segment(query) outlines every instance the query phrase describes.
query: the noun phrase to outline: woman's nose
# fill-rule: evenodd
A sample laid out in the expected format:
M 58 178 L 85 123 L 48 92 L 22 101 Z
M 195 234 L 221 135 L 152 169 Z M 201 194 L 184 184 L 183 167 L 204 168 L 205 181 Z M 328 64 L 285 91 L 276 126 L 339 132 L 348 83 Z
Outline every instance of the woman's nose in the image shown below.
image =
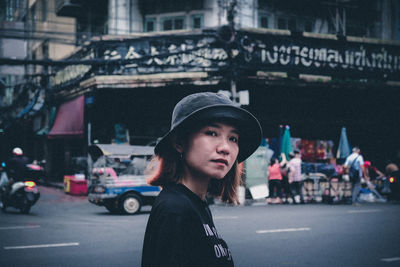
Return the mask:
M 230 150 L 230 149 L 229 145 L 228 140 L 224 139 L 226 138 L 221 138 L 218 143 L 217 147 L 217 151 L 218 153 L 227 154 L 225 155 L 229 154 Z

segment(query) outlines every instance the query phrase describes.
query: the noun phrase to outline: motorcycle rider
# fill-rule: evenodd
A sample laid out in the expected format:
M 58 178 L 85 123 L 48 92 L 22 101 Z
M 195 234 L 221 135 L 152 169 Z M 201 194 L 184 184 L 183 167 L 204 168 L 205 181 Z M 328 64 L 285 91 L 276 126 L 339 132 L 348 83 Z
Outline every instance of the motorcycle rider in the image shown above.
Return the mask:
M 388 178 L 389 177 L 394 175 L 398 175 L 400 171 L 399 172 L 399 168 L 397 164 L 390 160 L 387 163 L 387 164 L 385 168 L 385 172 Z
M 9 179 L 6 185 L 5 191 L 2 198 L 3 202 L 3 204 L 8 197 L 8 196 L 11 190 L 12 184 L 19 181 L 23 181 L 26 177 L 26 165 L 29 164 L 29 159 L 25 156 L 24 155 L 22 149 L 18 147 L 16 147 L 12 150 L 13 155 L 8 161 L 6 165 L 7 167 L 7 174 Z

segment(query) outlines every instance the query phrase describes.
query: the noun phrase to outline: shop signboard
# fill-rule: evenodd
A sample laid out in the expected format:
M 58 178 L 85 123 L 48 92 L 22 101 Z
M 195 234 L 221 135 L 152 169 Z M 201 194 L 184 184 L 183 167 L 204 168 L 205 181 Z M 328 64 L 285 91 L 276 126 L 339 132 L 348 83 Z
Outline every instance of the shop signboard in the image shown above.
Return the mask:
M 239 59 L 241 68 L 254 71 L 275 71 L 290 72 L 300 74 L 325 75 L 341 78 L 347 78 L 377 80 L 400 80 L 400 44 L 386 43 L 382 42 L 364 41 L 360 38 L 339 38 L 309 37 L 301 35 L 283 35 L 258 33 L 243 31 L 239 31 L 237 35 L 238 42 L 241 44 L 241 55 Z
M 104 65 L 99 67 L 98 72 L 113 72 L 110 74 L 149 74 L 167 72 L 181 72 L 218 71 L 222 67 L 226 66 L 228 56 L 225 50 L 217 44 L 215 35 L 201 34 L 195 35 L 154 36 L 145 38 L 127 39 L 123 42 L 117 41 L 111 41 L 99 43 L 94 46 L 95 54 L 101 59 L 108 62 L 119 61 L 124 64 L 110 66 Z
M 307 74 L 328 76 L 346 79 L 371 80 L 400 80 L 400 45 L 395 43 L 375 42 L 364 40 L 360 38 L 342 38 L 318 36 L 305 36 L 301 34 L 275 34 L 241 30 L 236 32 L 234 40 L 224 41 L 218 38 L 218 32 L 214 30 L 204 30 L 203 32 L 190 34 L 186 33 L 166 35 L 160 34 L 148 35 L 132 38 L 101 40 L 96 40 L 92 42 L 70 58 L 72 60 L 82 60 L 82 64 L 72 65 L 66 67 L 57 72 L 54 81 L 54 85 L 66 84 L 71 81 L 77 81 L 89 73 L 96 75 L 132 75 L 166 73 L 193 72 L 202 72 L 215 73 L 232 72 L 238 75 L 242 73 L 255 73 L 259 71 L 270 72 L 284 72 L 294 74 Z

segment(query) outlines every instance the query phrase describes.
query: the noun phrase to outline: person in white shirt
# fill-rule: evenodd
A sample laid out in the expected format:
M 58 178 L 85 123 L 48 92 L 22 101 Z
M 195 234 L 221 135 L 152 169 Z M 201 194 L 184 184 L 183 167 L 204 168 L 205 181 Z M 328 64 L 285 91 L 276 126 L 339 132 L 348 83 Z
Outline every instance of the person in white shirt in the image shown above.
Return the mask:
M 302 161 L 300 152 L 296 149 L 294 152 L 294 157 L 290 160 L 288 164 L 289 168 L 289 182 L 291 189 L 292 193 L 293 203 L 298 204 L 299 202 L 304 204 L 304 200 L 302 192 L 302 184 L 301 165 Z
M 360 205 L 357 201 L 359 192 L 360 192 L 361 186 L 361 179 L 365 173 L 364 168 L 364 160 L 358 147 L 354 147 L 352 150 L 353 153 L 348 156 L 345 161 L 344 166 L 348 172 L 350 177 L 350 180 L 352 184 L 352 204 L 355 205 Z

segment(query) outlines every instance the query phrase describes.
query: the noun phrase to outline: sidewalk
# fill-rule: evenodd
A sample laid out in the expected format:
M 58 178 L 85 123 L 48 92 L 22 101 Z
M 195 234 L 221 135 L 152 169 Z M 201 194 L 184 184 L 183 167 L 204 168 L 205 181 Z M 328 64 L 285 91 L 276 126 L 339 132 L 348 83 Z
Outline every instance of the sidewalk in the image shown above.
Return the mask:
M 38 182 L 38 184 L 42 186 L 51 187 L 64 190 L 64 184 L 62 182 L 50 181 L 40 179 Z

